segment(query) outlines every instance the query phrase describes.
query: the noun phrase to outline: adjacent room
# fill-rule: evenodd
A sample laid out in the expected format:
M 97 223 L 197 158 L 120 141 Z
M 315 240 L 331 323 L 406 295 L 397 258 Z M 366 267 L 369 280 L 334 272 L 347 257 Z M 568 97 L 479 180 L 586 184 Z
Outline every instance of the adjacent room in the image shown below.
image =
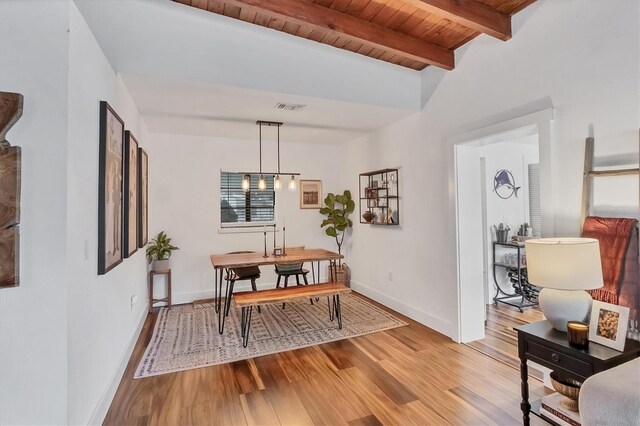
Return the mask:
M 640 423 L 640 270 L 638 230 L 640 210 L 640 2 L 632 0 L 0 0 L 0 425 L 102 424 L 107 425 L 411 425 L 632 425 Z

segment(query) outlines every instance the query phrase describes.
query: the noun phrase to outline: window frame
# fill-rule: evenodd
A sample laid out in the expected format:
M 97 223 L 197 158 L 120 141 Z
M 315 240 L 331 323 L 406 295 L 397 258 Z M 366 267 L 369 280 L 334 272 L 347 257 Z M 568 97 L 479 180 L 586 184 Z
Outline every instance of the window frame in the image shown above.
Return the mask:
M 222 204 L 224 192 L 222 185 L 223 173 L 240 175 L 249 174 L 252 176 L 258 176 L 258 173 L 249 173 L 220 170 L 220 179 L 218 187 L 219 191 L 218 207 L 219 217 L 219 233 L 252 232 L 262 232 L 264 227 L 272 227 L 276 225 L 277 221 L 277 211 L 276 192 L 273 186 L 273 182 L 274 176 L 270 174 L 264 174 L 265 178 L 272 181 L 271 185 L 273 194 L 273 220 L 267 221 L 222 222 Z M 250 206 L 250 193 L 259 191 L 257 188 L 252 187 L 250 191 L 245 192 L 245 205 Z

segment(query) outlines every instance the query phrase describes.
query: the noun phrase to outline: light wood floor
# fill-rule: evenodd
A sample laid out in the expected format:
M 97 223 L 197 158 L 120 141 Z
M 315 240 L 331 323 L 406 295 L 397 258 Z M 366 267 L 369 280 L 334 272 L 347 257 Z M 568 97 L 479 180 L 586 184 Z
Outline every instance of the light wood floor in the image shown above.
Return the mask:
M 487 305 L 487 322 L 485 328 L 485 338 L 467 344 L 471 347 L 497 360 L 510 366 L 515 369 L 519 369 L 519 359 L 517 355 L 517 333 L 513 328 L 521 325 L 543 320 L 544 318 L 542 313 L 538 307 L 525 308 L 523 313 L 520 313 L 518 309 L 504 304 L 492 305 Z M 535 377 L 542 379 L 540 373 L 535 370 L 529 369 L 530 373 Z
M 110 425 L 156 424 L 167 425 L 207 424 L 211 425 L 276 424 L 378 425 L 383 424 L 463 424 L 467 425 L 486 424 L 514 425 L 521 424 L 519 370 L 482 353 L 475 347 L 457 344 L 446 337 L 396 313 L 408 326 L 360 337 L 233 363 L 136 380 L 132 378 L 151 335 L 156 313 L 147 320 L 104 423 Z M 544 392 L 542 382 L 530 380 L 531 399 L 539 398 Z M 497 324 L 503 322 L 503 314 L 490 314 Z M 542 421 L 532 416 L 532 425 L 543 425 Z M 500 340 L 492 331 L 487 337 Z M 501 345 L 496 351 L 509 352 Z

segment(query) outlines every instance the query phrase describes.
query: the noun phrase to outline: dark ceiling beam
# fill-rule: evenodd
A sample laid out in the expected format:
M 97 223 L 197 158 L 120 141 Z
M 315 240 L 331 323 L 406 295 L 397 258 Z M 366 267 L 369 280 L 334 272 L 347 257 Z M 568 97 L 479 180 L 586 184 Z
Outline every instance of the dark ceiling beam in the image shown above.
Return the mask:
M 389 51 L 420 62 L 450 70 L 454 68 L 454 51 L 449 49 L 408 36 L 378 25 L 338 11 L 300 0 L 209 0 L 209 4 L 214 3 L 226 4 L 257 12 L 276 19 L 280 19 L 311 26 L 320 30 L 349 38 L 385 50 Z
M 504 41 L 508 40 L 512 37 L 511 28 L 511 17 L 492 8 L 474 0 L 405 0 L 406 3 L 430 13 L 437 15 L 476 31 L 487 34 Z

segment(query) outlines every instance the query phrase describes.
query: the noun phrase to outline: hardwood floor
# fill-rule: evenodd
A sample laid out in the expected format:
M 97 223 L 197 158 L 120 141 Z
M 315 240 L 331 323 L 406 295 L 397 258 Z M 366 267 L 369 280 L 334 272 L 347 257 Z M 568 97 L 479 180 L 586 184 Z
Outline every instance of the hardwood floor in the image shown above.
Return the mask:
M 480 340 L 469 343 L 467 345 L 497 360 L 510 366 L 515 369 L 519 369 L 520 362 L 517 353 L 517 334 L 513 327 L 539 321 L 544 319 L 542 312 L 536 307 L 526 308 L 522 314 L 518 309 L 504 304 L 497 305 L 487 305 L 487 323 L 485 327 L 485 338 Z M 529 370 L 534 377 L 541 378 L 539 372 Z
M 108 425 L 158 424 L 167 425 L 210 424 L 222 425 L 267 424 L 303 425 L 308 424 L 344 425 L 415 424 L 521 424 L 519 370 L 482 353 L 476 348 L 460 344 L 399 314 L 393 313 L 407 322 L 408 326 L 350 339 L 228 364 L 134 380 L 134 372 L 150 339 L 156 316 L 149 315 L 104 423 Z M 531 399 L 539 398 L 544 392 L 542 382 L 530 380 Z M 499 312 L 491 315 L 497 327 L 509 315 Z M 532 416 L 532 425 L 544 425 L 540 419 Z M 508 352 L 505 345 L 495 351 Z

